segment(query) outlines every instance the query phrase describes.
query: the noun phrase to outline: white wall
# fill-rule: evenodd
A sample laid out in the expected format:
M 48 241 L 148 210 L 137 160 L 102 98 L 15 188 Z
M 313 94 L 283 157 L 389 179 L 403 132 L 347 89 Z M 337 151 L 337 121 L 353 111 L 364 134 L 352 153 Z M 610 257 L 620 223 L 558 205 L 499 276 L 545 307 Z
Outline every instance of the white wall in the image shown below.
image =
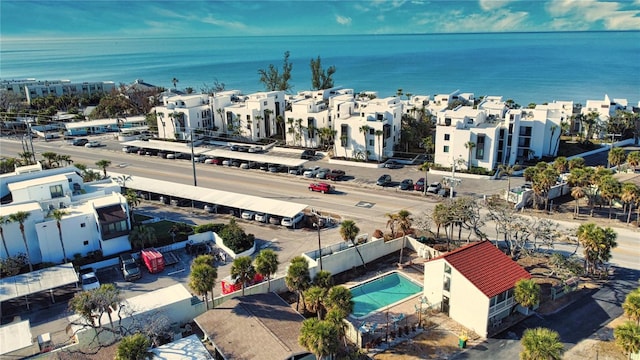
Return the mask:
M 450 310 L 449 315 L 452 319 L 481 336 L 486 338 L 488 320 L 489 300 L 484 294 L 471 283 L 454 268 L 452 268 L 450 294 Z

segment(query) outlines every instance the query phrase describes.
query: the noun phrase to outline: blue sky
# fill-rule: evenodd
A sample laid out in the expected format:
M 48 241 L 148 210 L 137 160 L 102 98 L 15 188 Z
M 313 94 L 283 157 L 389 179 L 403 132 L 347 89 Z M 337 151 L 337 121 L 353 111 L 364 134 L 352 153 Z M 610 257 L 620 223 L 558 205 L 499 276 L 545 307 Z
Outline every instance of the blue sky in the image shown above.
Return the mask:
M 80 1 L 58 0 L 38 1 L 0 0 L 0 37 L 6 39 L 25 38 L 162 37 L 201 36 L 321 35 L 360 34 L 437 33 L 547 31 L 594 31 L 640 30 L 640 0 L 615 1 L 595 0 L 503 0 L 430 1 L 420 0 L 296 1 L 264 0 L 258 1 L 152 1 L 148 0 L 118 1 L 104 0 Z

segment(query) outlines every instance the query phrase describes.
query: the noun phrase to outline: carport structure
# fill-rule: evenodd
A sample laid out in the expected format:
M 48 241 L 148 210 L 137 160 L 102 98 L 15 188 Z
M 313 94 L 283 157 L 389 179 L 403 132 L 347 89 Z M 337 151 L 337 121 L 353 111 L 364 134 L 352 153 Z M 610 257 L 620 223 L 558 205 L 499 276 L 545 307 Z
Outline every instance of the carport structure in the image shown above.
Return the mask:
M 2 279 L 0 279 L 0 303 L 22 297 L 25 298 L 27 309 L 29 309 L 29 303 L 28 296 L 39 292 L 49 291 L 52 303 L 56 302 L 52 291 L 57 288 L 76 283 L 79 281 L 78 276 L 74 268 L 72 263 L 67 263 L 56 266 L 10 277 Z
M 214 148 L 195 146 L 193 148 L 193 154 L 198 156 L 217 157 L 232 159 L 256 163 L 276 164 L 293 168 L 300 167 L 308 160 L 300 159 L 299 155 L 291 158 L 287 157 L 270 155 L 267 153 L 249 153 L 237 151 L 233 151 L 223 148 Z M 121 146 L 130 146 L 174 153 L 184 153 L 191 154 L 192 150 L 190 144 L 168 142 L 164 141 L 151 140 L 147 141 L 137 140 L 123 142 Z
M 165 195 L 172 197 L 218 205 L 241 210 L 246 210 L 284 217 L 292 217 L 306 209 L 308 205 L 301 204 L 288 201 L 284 201 L 237 193 L 194 186 L 137 176 L 131 176 L 131 179 L 126 181 L 126 187 L 136 190 L 146 192 Z M 126 174 L 111 173 L 112 178 L 122 175 L 127 176 Z

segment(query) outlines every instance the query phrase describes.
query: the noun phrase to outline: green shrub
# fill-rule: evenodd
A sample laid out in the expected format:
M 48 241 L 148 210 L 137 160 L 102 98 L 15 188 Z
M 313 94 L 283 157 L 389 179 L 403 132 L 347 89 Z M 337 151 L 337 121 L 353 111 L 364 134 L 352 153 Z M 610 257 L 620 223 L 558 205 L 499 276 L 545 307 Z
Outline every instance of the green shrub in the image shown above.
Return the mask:
M 255 239 L 254 234 L 246 234 L 242 228 L 236 223 L 235 219 L 231 219 L 229 224 L 225 225 L 224 227 L 218 234 L 222 239 L 225 246 L 229 248 L 237 254 L 241 253 L 249 249 L 253 246 Z
M 219 233 L 225 226 L 225 224 L 221 223 L 208 223 L 210 224 L 205 224 L 196 226 L 194 229 L 195 233 L 204 233 L 210 231 L 217 233 Z

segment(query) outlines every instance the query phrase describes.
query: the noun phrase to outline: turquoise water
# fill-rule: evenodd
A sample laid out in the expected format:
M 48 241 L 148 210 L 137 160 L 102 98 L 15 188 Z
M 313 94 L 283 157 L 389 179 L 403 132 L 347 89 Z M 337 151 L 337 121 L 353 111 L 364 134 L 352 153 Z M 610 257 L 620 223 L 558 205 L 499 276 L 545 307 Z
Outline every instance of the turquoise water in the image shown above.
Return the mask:
M 551 32 L 543 33 L 378 35 L 247 37 L 206 37 L 147 39 L 35 40 L 3 41 L 0 50 L 0 79 L 36 78 L 42 80 L 68 79 L 74 81 L 108 81 L 130 83 L 139 78 L 158 86 L 173 87 L 172 78 L 179 78 L 178 88 L 190 87 L 199 92 L 205 85 L 212 86 L 215 79 L 226 84 L 226 89 L 237 89 L 247 93 L 265 90 L 259 80 L 258 71 L 273 63 L 280 70 L 284 51 L 291 52 L 293 92 L 308 90 L 311 84 L 310 59 L 320 56 L 324 68 L 335 64 L 337 70 L 333 77 L 335 84 L 361 91 L 367 90 L 376 91 L 383 97 L 395 95 L 398 88 L 413 94 L 428 95 L 450 93 L 457 89 L 477 95 L 499 95 L 525 106 L 531 102 L 540 103 L 556 100 L 574 101 L 584 104 L 586 100 L 603 99 L 606 93 L 612 98 L 625 98 L 635 105 L 640 99 L 640 32 Z
M 410 297 L 422 292 L 422 287 L 397 272 L 392 272 L 367 282 L 355 286 L 350 289 L 353 297 L 354 305 L 354 309 L 351 316 L 359 319 L 367 316 L 372 313 L 406 298 Z

